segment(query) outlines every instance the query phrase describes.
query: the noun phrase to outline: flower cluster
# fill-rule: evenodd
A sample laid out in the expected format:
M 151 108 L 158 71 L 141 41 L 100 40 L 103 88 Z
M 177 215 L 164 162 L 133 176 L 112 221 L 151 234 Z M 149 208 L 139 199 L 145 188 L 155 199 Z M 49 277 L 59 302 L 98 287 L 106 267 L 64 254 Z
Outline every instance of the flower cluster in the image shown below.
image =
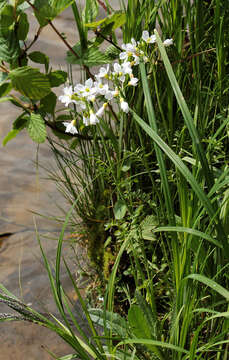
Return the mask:
M 111 101 L 116 101 L 119 105 L 120 109 L 125 113 L 129 112 L 129 104 L 124 100 L 126 87 L 131 86 L 137 86 L 139 79 L 133 76 L 133 67 L 139 64 L 141 60 L 145 62 L 149 61 L 146 48 L 148 44 L 154 44 L 156 41 L 156 35 L 149 35 L 148 31 L 143 31 L 141 40 L 137 42 L 132 38 L 130 43 L 124 44 L 121 45 L 122 51 L 119 56 L 120 62 L 116 62 L 112 66 L 108 65 L 100 68 L 98 74 L 95 75 L 93 79 L 86 80 L 84 84 L 78 84 L 74 87 L 65 87 L 63 95 L 59 96 L 59 100 L 67 107 L 70 103 L 74 103 L 82 117 L 83 124 L 86 126 L 99 124 L 100 119 L 103 115 L 105 110 Z M 76 126 L 76 120 L 74 120 L 70 123 L 65 122 L 63 123 L 66 128 L 65 132 L 75 134 L 78 132 Z M 167 39 L 163 42 L 165 46 L 169 46 L 173 44 L 172 39 Z

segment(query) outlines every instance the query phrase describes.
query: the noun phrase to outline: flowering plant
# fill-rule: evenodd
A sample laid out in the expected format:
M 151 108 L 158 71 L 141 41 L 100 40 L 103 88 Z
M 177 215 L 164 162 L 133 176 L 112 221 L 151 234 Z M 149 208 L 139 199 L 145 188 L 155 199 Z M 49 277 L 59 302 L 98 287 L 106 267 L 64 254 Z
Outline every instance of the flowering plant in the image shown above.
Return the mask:
M 84 126 L 95 125 L 99 122 L 99 118 L 103 116 L 105 109 L 112 105 L 112 101 L 116 100 L 116 102 L 124 113 L 129 113 L 129 106 L 125 100 L 125 91 L 128 86 L 137 86 L 139 79 L 134 76 L 133 71 L 133 67 L 139 65 L 140 61 L 142 61 L 146 63 L 152 60 L 152 49 L 149 49 L 149 44 L 156 44 L 156 35 L 149 36 L 148 30 L 143 31 L 141 41 L 137 42 L 132 38 L 130 43 L 120 45 L 123 51 L 119 55 L 120 63 L 116 62 L 113 65 L 113 72 L 110 66 L 99 68 L 99 73 L 93 76 L 94 82 L 91 77 L 86 81 L 84 85 L 78 83 L 72 90 L 72 86 L 64 88 L 64 95 L 59 96 L 59 100 L 67 106 L 71 103 L 74 103 L 81 112 L 77 111 L 77 115 L 81 118 Z M 66 122 L 62 123 L 66 126 L 66 132 L 74 134 L 78 133 L 76 126 L 76 118 L 70 124 Z M 163 45 L 168 46 L 173 44 L 172 39 L 166 39 Z
M 58 167 L 57 177 L 50 173 L 72 206 L 66 218 L 57 249 L 56 270 L 54 274 L 43 252 L 53 295 L 64 324 L 54 317 L 54 323 L 11 296 L 4 288 L 0 300 L 22 314 L 20 319 L 32 321 L 56 331 L 73 349 L 74 353 L 61 359 L 122 359 L 145 360 L 156 358 L 161 360 L 228 359 L 228 276 L 226 272 L 229 257 L 228 134 L 228 103 L 227 54 L 229 47 L 229 8 L 222 0 L 202 1 L 183 0 L 177 1 L 129 0 L 122 2 L 122 10 L 114 12 L 108 0 L 87 0 L 82 13 L 74 0 L 47 0 L 13 1 L 0 0 L 0 91 L 1 101 L 9 101 L 21 108 L 22 114 L 14 121 L 12 130 L 4 140 L 4 145 L 25 128 L 33 140 L 40 143 L 48 139 Z M 88 255 L 96 270 L 100 282 L 93 281 L 93 292 L 101 294 L 99 303 L 104 309 L 88 309 L 66 264 L 67 270 L 88 322 L 91 332 L 90 339 L 75 318 L 60 280 L 60 263 L 64 230 L 71 217 L 74 228 L 80 217 L 84 223 L 82 244 L 87 246 Z M 46 54 L 39 52 L 30 52 L 30 48 L 39 37 L 43 26 L 50 26 L 68 48 L 67 57 L 70 76 L 73 65 L 81 65 L 86 80 L 74 85 L 66 72 L 52 69 Z M 52 20 L 68 6 L 72 8 L 80 39 L 73 47 L 55 26 Z M 29 5 L 40 25 L 32 44 L 27 42 L 28 20 L 24 10 Z M 57 96 L 53 88 L 64 85 L 64 89 L 58 100 L 65 106 L 57 111 Z M 44 65 L 45 73 L 28 65 L 28 60 Z M 105 18 L 97 20 L 99 5 L 107 13 Z M 122 32 L 123 45 L 119 46 L 116 29 Z M 48 126 L 60 140 L 46 135 Z M 8 314 L 2 314 L 2 320 L 17 319 Z M 163 43 L 156 29 L 153 34 L 148 31 L 156 28 L 163 34 Z M 97 325 L 103 328 L 102 338 L 98 335 Z M 100 45 L 105 43 L 109 46 L 101 50 Z M 15 96 L 15 90 L 20 93 L 21 97 Z M 94 72 L 95 65 L 101 68 Z M 74 326 L 80 334 L 76 336 Z

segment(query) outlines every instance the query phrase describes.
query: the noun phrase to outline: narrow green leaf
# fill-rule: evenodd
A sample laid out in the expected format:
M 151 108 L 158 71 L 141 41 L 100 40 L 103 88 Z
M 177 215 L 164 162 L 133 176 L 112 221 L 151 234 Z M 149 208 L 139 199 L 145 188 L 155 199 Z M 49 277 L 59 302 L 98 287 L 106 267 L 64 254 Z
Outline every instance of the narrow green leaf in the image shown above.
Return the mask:
M 229 291 L 211 279 L 208 278 L 202 275 L 196 274 L 190 274 L 184 279 L 191 279 L 196 280 L 208 286 L 221 295 L 228 301 L 229 301 Z
M 151 345 L 163 348 L 165 348 L 188 354 L 188 351 L 182 348 L 172 344 L 167 343 L 160 341 L 153 340 L 147 339 L 141 338 L 143 339 L 127 339 L 117 344 L 115 348 L 116 349 L 120 346 L 124 345 L 133 344 Z
M 17 134 L 22 130 L 18 130 L 14 129 L 12 130 L 7 134 L 3 140 L 2 145 L 4 146 L 11 140 L 17 136 Z
M 89 23 L 93 22 L 96 18 L 98 14 L 98 9 L 99 9 L 97 0 L 86 0 L 86 3 L 82 13 L 82 19 L 84 23 Z
M 38 143 L 42 143 L 45 142 L 47 136 L 45 123 L 41 116 L 41 115 L 33 113 L 32 113 L 29 119 L 26 127 L 29 134 L 32 140 Z
M 168 76 L 175 95 L 178 103 L 182 112 L 185 123 L 188 129 L 194 145 L 195 145 L 198 156 L 202 166 L 206 181 L 210 190 L 214 183 L 212 173 L 209 168 L 207 159 L 199 138 L 199 136 L 194 124 L 194 122 L 185 100 L 175 76 L 164 46 L 156 30 L 155 29 L 155 33 L 157 40 L 158 45 L 165 67 Z
M 185 227 L 181 227 L 177 226 L 175 227 L 169 226 L 165 226 L 167 227 L 159 227 L 151 231 L 156 232 L 166 231 L 171 232 L 179 232 L 188 233 L 195 236 L 202 238 L 210 242 L 218 247 L 222 248 L 222 244 L 220 244 L 217 240 L 213 238 L 209 235 L 200 231 L 190 228 Z
M 158 145 L 174 164 L 191 186 L 210 217 L 210 218 L 215 219 L 215 211 L 209 199 L 204 192 L 201 187 L 197 182 L 193 175 L 186 166 L 180 158 L 180 157 L 176 155 L 172 149 L 160 138 L 154 130 L 150 128 L 148 124 L 143 120 L 133 111 L 132 112 L 134 118 L 137 122 L 145 131 Z M 223 247 L 225 251 L 225 256 L 229 258 L 228 246 L 227 242 L 223 236 L 221 239 Z

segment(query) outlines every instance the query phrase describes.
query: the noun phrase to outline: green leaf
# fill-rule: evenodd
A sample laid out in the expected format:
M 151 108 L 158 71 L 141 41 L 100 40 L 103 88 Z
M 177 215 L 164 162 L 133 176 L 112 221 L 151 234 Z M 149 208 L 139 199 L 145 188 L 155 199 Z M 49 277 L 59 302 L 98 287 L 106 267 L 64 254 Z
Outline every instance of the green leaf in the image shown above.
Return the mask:
M 114 209 L 114 213 L 115 217 L 117 220 L 121 220 L 125 215 L 127 211 L 127 207 L 124 201 L 120 200 L 118 200 L 115 204 Z
M 2 103 L 7 101 L 11 101 L 14 99 L 11 97 L 4 97 L 0 98 L 0 103 Z
M 57 87 L 66 82 L 67 78 L 67 73 L 64 71 L 58 70 L 56 71 L 50 72 L 48 75 L 49 80 L 51 85 L 51 87 Z
M 17 34 L 19 40 L 26 40 L 28 33 L 29 29 L 29 25 L 28 18 L 26 13 L 22 12 L 20 15 L 18 23 Z
M 202 275 L 196 274 L 192 274 L 188 276 L 187 275 L 186 279 L 191 279 L 196 280 L 208 286 L 221 295 L 228 301 L 229 301 L 229 291 L 211 279 L 208 278 Z
M 109 46 L 105 51 L 105 54 L 109 59 L 113 61 L 114 60 L 118 58 L 120 53 L 120 50 L 118 49 L 113 45 Z
M 8 75 L 6 72 L 0 72 L 0 85 L 7 79 Z
M 89 313 L 92 320 L 95 324 L 104 327 L 104 321 L 106 324 L 107 329 L 112 330 L 112 334 L 117 334 L 124 339 L 127 335 L 128 327 L 126 320 L 119 315 L 119 314 L 107 311 L 101 310 L 103 309 L 97 309 L 91 308 L 93 309 L 89 309 Z
M 52 20 L 74 2 L 74 0 L 35 0 L 34 5 L 37 10 L 35 10 L 35 15 L 38 21 L 42 27 L 48 24 L 49 21 Z
M 28 55 L 29 59 L 36 63 L 43 64 L 45 65 L 45 69 L 47 73 L 48 72 L 49 64 L 49 57 L 45 54 L 41 52 L 37 51 L 35 51 L 33 52 Z
M 132 305 L 129 310 L 128 313 L 128 321 L 131 328 L 132 332 L 136 338 L 143 339 L 152 339 L 153 335 L 149 324 L 144 314 L 144 313 L 140 307 L 136 305 Z M 157 354 L 160 359 L 164 359 L 161 355 L 160 350 L 152 344 L 150 344 L 146 343 L 145 345 L 152 351 L 153 351 Z
M 15 35 L 14 31 L 9 30 L 6 35 L 0 32 L 0 61 L 5 61 L 9 63 L 11 63 L 18 57 L 20 53 L 20 49 L 18 40 Z
M 7 0 L 0 0 L 0 12 L 7 4 Z
M 84 23 L 93 22 L 96 18 L 98 14 L 98 5 L 97 0 L 86 0 L 86 4 L 83 10 L 82 14 L 82 18 Z
M 50 83 L 48 77 L 39 71 L 38 69 L 32 68 L 28 66 L 23 66 L 25 67 L 18 68 L 10 72 L 9 76 L 11 78 L 14 89 L 18 91 L 22 94 L 31 99 L 39 100 L 49 94 L 51 90 Z
M 126 16 L 125 12 L 121 11 L 117 11 L 112 14 L 101 20 L 96 22 L 92 22 L 87 24 L 85 24 L 85 26 L 91 28 L 95 28 L 99 27 L 102 28 L 106 26 L 111 23 L 113 23 L 112 30 L 114 30 L 123 25 L 126 21 Z
M 3 140 L 2 145 L 4 146 L 11 140 L 17 136 L 17 134 L 22 130 L 18 130 L 14 129 L 10 131 Z
M 150 339 L 152 336 L 148 322 L 147 322 L 143 312 L 140 307 L 136 305 L 132 305 L 129 310 L 128 313 L 128 321 L 131 328 L 131 330 L 136 337 L 139 338 L 143 338 Z
M 12 84 L 10 83 L 2 83 L 4 84 L 0 85 L 0 97 L 2 97 L 8 94 L 12 89 Z
M 209 235 L 198 230 L 190 228 L 184 227 L 174 226 L 176 227 L 165 226 L 167 227 L 160 227 L 152 229 L 154 233 L 162 231 L 187 233 L 204 239 L 208 241 L 221 248 L 222 248 L 222 244 L 215 239 L 213 238 Z
M 78 58 L 71 53 L 73 52 L 68 51 L 67 54 L 67 59 L 66 57 L 67 62 L 71 64 L 75 64 L 84 65 L 89 67 L 96 66 L 109 63 L 111 60 L 110 58 L 100 51 L 98 47 L 93 47 L 93 46 L 89 48 L 84 52 L 82 52 L 81 48 L 80 43 L 77 43 L 73 48 L 76 53 L 78 54 L 79 58 Z
M 0 12 L 0 33 L 2 34 L 6 34 L 11 26 L 12 25 L 13 25 L 15 21 L 14 14 L 14 10 L 13 6 L 9 5 L 7 5 L 3 7 Z
M 20 115 L 13 123 L 13 130 L 21 130 L 26 127 L 29 117 L 24 115 L 26 114 L 24 113 Z
M 229 231 L 229 189 L 226 189 L 224 193 L 224 197 L 223 197 L 221 209 L 220 213 L 220 217 L 224 226 L 225 230 L 225 231 L 228 235 Z
M 55 109 L 57 100 L 57 96 L 52 92 L 50 92 L 47 96 L 41 99 L 40 104 L 40 110 L 45 112 L 46 113 L 54 114 Z
M 32 140 L 38 143 L 42 143 L 45 142 L 47 136 L 45 123 L 40 114 L 38 114 L 32 113 L 29 119 L 26 127 L 29 134 Z

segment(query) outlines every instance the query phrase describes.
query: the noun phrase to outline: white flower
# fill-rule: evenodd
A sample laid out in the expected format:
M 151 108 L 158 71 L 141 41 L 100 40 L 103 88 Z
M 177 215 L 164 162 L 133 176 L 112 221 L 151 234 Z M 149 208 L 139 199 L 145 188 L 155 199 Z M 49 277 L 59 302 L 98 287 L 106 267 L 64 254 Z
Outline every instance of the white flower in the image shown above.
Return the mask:
M 156 36 L 154 35 L 149 36 L 149 32 L 145 30 L 146 31 L 143 31 L 142 35 L 142 39 L 147 43 L 155 43 L 156 41 Z
M 108 63 L 107 68 L 101 67 L 99 71 L 99 74 L 95 75 L 96 79 L 101 79 L 99 78 L 107 77 L 108 75 L 109 69 L 109 65 Z
M 90 125 L 96 125 L 99 121 L 99 119 L 98 119 L 96 114 L 91 110 L 90 113 Z
M 137 86 L 137 81 L 138 83 L 139 79 L 132 76 L 131 75 L 129 83 L 127 84 L 133 86 Z
M 65 122 L 63 124 L 66 128 L 65 132 L 68 133 L 74 134 L 73 135 L 78 133 L 78 132 L 75 126 L 76 125 L 76 121 L 74 118 L 71 123 Z
M 94 84 L 95 90 L 96 88 L 96 93 L 101 95 L 105 95 L 108 91 L 109 93 L 109 89 L 108 84 L 104 84 L 100 81 L 102 80 L 100 78 L 98 82 L 97 80 Z
M 96 92 L 96 88 L 92 85 L 94 85 L 93 81 L 90 77 L 90 79 L 86 80 L 85 85 L 79 84 L 76 85 L 74 89 L 74 91 L 78 93 L 79 95 L 80 96 L 89 100 L 89 101 L 93 101 L 95 98 Z
M 125 102 L 123 98 L 120 99 L 121 109 L 124 111 L 122 112 L 128 113 L 129 111 L 129 107 L 127 102 Z
M 103 115 L 104 111 L 108 104 L 106 103 L 104 103 L 100 109 L 96 112 L 96 117 L 101 117 Z
M 164 46 L 168 47 L 167 46 L 173 45 L 173 39 L 167 39 L 163 42 Z
M 136 56 L 137 48 L 137 44 L 135 40 L 132 37 L 131 42 L 132 43 L 122 44 L 122 46 L 121 46 L 124 51 L 125 52 L 121 52 L 119 56 L 120 60 L 124 60 L 126 62 L 130 56 Z
M 72 99 L 73 92 L 72 87 L 65 87 L 64 90 L 64 95 L 59 96 L 59 99 L 63 104 L 64 102 L 66 107 L 72 102 L 76 103 L 76 101 Z
M 90 118 L 83 116 L 83 123 L 85 126 L 89 126 L 90 124 Z
M 128 75 L 132 74 L 132 72 L 131 63 L 129 62 L 124 62 L 122 65 L 122 70 L 124 73 L 125 74 L 130 74 Z
M 91 110 L 90 109 L 90 113 L 89 117 L 87 117 L 83 116 L 83 122 L 85 126 L 94 125 L 96 125 L 99 121 L 99 119 L 98 119 L 96 114 Z
M 104 97 L 105 95 L 105 99 L 109 101 L 113 99 L 114 96 L 116 96 L 116 91 L 113 91 L 109 90 L 105 93 Z
M 122 66 L 120 64 L 116 63 L 113 65 L 114 71 L 112 74 L 118 76 L 119 80 L 123 82 L 125 81 L 125 74 L 123 72 Z

